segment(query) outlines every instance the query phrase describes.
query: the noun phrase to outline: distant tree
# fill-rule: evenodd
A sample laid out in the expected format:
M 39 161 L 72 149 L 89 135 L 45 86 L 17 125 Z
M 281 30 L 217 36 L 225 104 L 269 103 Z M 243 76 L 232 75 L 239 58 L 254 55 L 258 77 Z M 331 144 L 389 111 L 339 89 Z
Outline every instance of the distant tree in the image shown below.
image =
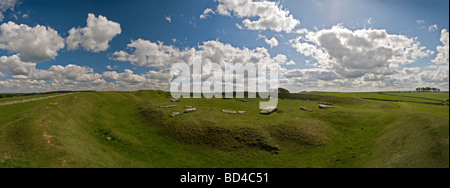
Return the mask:
M 279 88 L 278 91 L 278 93 L 286 94 L 290 94 L 290 91 L 284 88 Z
M 416 88 L 416 92 L 433 92 L 437 93 L 442 91 L 438 88 L 424 87 L 418 87 L 420 88 Z

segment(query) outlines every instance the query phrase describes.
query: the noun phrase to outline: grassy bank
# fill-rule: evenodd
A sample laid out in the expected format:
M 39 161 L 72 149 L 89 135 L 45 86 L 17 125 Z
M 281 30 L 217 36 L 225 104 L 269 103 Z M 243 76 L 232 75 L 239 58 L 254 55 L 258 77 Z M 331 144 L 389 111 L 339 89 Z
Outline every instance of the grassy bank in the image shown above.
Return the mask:
M 373 101 L 362 99 L 371 94 L 360 95 L 356 94 L 283 94 L 278 106 L 282 112 L 264 116 L 259 114 L 259 99 L 249 99 L 245 102 L 233 99 L 183 99 L 178 103 L 171 103 L 167 93 L 159 91 L 140 91 L 136 92 L 113 92 L 81 93 L 45 100 L 0 107 L 0 167 L 276 167 L 449 167 L 449 106 L 441 106 L 403 102 Z M 173 118 L 168 116 L 174 112 L 183 112 L 186 106 L 196 107 L 198 111 Z M 318 109 L 318 101 L 332 103 L 335 108 L 324 110 Z M 225 114 L 221 110 L 247 111 L 245 115 Z M 313 112 L 300 111 L 300 106 L 311 108 Z M 174 104 L 178 107 L 168 109 L 159 107 Z M 426 96 L 430 99 L 439 99 L 443 96 Z M 403 96 L 382 95 L 390 99 Z M 408 99 L 421 101 L 424 97 Z

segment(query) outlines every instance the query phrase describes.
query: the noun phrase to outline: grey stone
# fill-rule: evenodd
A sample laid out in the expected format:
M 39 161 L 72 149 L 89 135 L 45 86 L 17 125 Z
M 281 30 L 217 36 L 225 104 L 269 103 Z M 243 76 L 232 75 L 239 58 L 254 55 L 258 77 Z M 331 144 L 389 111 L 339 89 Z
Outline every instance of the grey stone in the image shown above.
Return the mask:
M 191 109 L 186 109 L 184 113 L 189 113 L 194 112 L 198 109 L 194 108 L 189 108 Z
M 173 108 L 178 106 L 176 105 L 171 105 L 167 106 L 162 106 L 159 108 Z
M 324 102 L 319 102 L 319 104 L 328 106 L 332 106 L 333 104 L 328 103 Z
M 319 104 L 319 108 L 321 109 L 325 109 L 334 108 L 334 107 L 322 104 Z
M 275 106 L 270 106 L 265 108 L 259 113 L 261 114 L 268 115 L 272 113 L 277 111 L 279 109 Z
M 180 112 L 175 112 L 171 114 L 170 117 L 175 117 L 180 115 Z
M 311 112 L 312 112 L 312 110 L 305 107 L 300 107 L 300 110 Z
M 227 110 L 222 110 L 223 113 L 232 114 L 237 114 L 237 111 Z

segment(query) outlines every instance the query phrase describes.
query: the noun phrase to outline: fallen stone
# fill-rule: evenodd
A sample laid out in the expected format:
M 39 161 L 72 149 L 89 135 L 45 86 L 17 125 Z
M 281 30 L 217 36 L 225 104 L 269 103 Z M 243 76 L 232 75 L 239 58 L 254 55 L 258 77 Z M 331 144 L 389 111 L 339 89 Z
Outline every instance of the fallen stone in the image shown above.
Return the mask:
M 311 112 L 312 112 L 312 110 L 305 107 L 300 107 L 300 110 Z
M 237 114 L 237 111 L 226 110 L 222 110 L 223 113 L 232 114 Z
M 162 106 L 159 108 L 173 108 L 178 106 L 176 105 L 171 105 L 167 106 Z
M 334 107 L 322 104 L 319 104 L 319 108 L 321 109 L 325 109 L 334 108 Z
M 319 104 L 328 106 L 332 106 L 333 104 L 328 103 L 324 102 L 319 102 Z
M 171 102 L 181 102 L 181 100 L 179 99 L 172 99 Z
M 272 113 L 277 111 L 279 109 L 275 106 L 270 106 L 265 108 L 259 113 L 261 114 L 268 115 Z
M 170 117 L 175 117 L 180 115 L 180 112 L 175 112 L 171 114 Z
M 242 115 L 246 114 L 246 111 L 238 111 L 239 114 Z
M 186 109 L 184 113 L 189 113 L 197 111 L 196 110 L 196 108 L 189 108 L 191 109 Z

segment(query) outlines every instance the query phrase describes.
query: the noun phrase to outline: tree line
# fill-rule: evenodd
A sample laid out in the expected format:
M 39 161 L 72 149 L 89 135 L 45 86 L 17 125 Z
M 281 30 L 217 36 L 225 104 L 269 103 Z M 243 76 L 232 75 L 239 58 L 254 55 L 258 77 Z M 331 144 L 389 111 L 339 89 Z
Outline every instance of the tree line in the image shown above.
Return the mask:
M 90 91 L 56 91 L 50 92 L 34 93 L 14 93 L 4 94 L 0 94 L 0 98 L 4 98 L 17 97 L 29 96 L 38 95 L 57 94 L 71 93 L 78 92 L 94 92 L 96 91 L 92 91 L 88 90 Z
M 425 87 L 418 87 L 420 88 L 416 88 L 416 92 L 440 92 L 441 90 L 437 88 Z

